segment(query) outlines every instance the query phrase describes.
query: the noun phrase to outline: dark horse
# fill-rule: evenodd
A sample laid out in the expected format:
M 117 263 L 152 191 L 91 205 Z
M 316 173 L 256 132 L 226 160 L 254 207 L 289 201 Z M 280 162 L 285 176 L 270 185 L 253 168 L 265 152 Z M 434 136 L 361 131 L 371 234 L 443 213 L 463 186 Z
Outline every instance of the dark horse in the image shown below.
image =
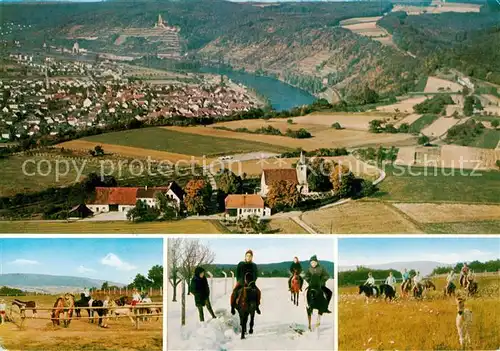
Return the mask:
M 254 320 L 255 314 L 257 307 L 257 289 L 254 281 L 249 281 L 250 274 L 246 273 L 244 280 L 244 285 L 239 291 L 238 295 L 236 299 L 236 309 L 238 312 L 240 318 L 241 332 L 241 339 L 245 339 L 246 330 L 247 326 L 248 318 L 250 315 L 250 325 L 249 334 L 253 334 Z
M 20 310 L 22 315 L 25 317 L 25 310 L 26 308 L 31 309 L 33 314 L 33 318 L 36 318 L 37 316 L 37 306 L 35 301 L 22 301 L 18 299 L 14 299 L 12 302 L 12 305 L 14 305 L 18 306 Z
M 478 289 L 478 283 L 474 281 L 468 281 L 466 291 L 467 289 L 467 295 L 470 296 L 471 296 L 477 293 Z
M 75 301 L 74 300 L 74 295 L 66 293 L 63 297 L 59 297 L 54 304 L 51 314 L 51 319 L 54 326 L 59 325 L 62 318 L 64 327 L 68 327 L 71 321 L 73 313 Z
M 359 294 L 360 294 L 364 293 L 367 298 L 372 297 L 378 297 L 380 293 L 378 287 L 375 286 L 359 285 Z
M 381 296 L 382 294 L 385 295 L 384 301 L 385 299 L 386 301 L 388 297 L 390 301 L 391 301 L 396 298 L 396 293 L 395 289 L 391 286 L 387 284 L 381 284 L 379 287 Z
M 291 300 L 297 307 L 299 304 L 300 284 L 299 274 L 298 276 L 296 269 L 295 271 L 291 281 L 291 290 L 290 288 L 291 294 Z
M 455 295 L 456 286 L 455 285 L 453 282 L 450 282 L 449 286 L 446 286 L 444 289 L 444 295 L 450 297 L 453 295 Z
M 425 289 L 428 290 L 432 288 L 434 290 L 436 290 L 436 286 L 435 285 L 431 280 L 425 279 L 422 283 Z
M 102 326 L 103 317 L 104 317 L 107 315 L 108 311 L 107 309 L 103 309 L 104 303 L 102 300 L 93 300 L 90 307 L 99 307 L 91 312 L 95 313 L 93 312 L 97 313 L 98 317 L 98 326 Z M 91 319 L 91 322 L 94 323 L 94 319 Z
M 317 277 L 313 276 L 309 285 L 306 289 L 306 297 L 307 303 L 306 310 L 308 318 L 308 327 L 310 331 L 312 331 L 311 324 L 311 320 L 312 314 L 315 309 L 318 311 L 318 315 L 316 324 L 316 328 L 320 326 L 320 321 L 322 314 L 328 310 L 328 302 L 325 296 L 318 279 L 314 279 Z
M 91 297 L 86 297 L 84 293 L 81 293 L 80 296 L 81 296 L 80 299 L 81 300 L 75 301 L 75 309 L 76 317 L 80 318 L 81 317 L 80 308 L 84 308 L 86 309 L 88 313 L 88 317 L 92 316 L 91 315 L 91 311 L 89 308 L 89 303 L 91 299 Z

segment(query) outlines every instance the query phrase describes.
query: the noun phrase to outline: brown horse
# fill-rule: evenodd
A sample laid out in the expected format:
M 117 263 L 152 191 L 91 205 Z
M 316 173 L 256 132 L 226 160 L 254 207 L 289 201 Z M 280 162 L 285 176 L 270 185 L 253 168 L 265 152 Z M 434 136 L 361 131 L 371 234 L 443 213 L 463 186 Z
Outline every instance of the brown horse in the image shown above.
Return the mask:
M 64 296 L 58 297 L 53 307 L 51 315 L 51 319 L 54 326 L 59 325 L 62 318 L 64 327 L 69 327 L 75 306 L 75 302 L 74 295 L 67 293 Z
M 456 288 L 455 284 L 452 282 L 450 282 L 449 285 L 445 286 L 444 291 L 444 296 L 447 297 L 455 296 L 455 292 Z
M 25 310 L 26 308 L 31 309 L 33 314 L 32 317 L 35 318 L 37 317 L 37 306 L 35 301 L 22 301 L 18 299 L 14 299 L 12 302 L 12 306 L 18 306 L 21 312 L 21 316 L 25 317 Z
M 249 334 L 253 334 L 253 330 L 254 324 L 255 313 L 257 309 L 257 289 L 254 282 L 250 281 L 250 275 L 247 273 L 244 278 L 245 282 L 243 287 L 240 290 L 236 299 L 236 309 L 238 312 L 240 318 L 241 332 L 241 339 L 245 339 L 245 335 L 247 330 L 247 323 L 250 316 L 250 323 Z
M 291 282 L 291 290 L 290 288 L 291 294 L 291 301 L 295 304 L 293 305 L 299 306 L 300 283 L 299 275 L 298 275 L 296 270 L 295 269 Z
M 401 285 L 401 295 L 404 297 L 408 297 L 410 292 L 412 291 L 412 284 L 411 280 L 406 281 L 408 282 L 403 282 Z
M 466 289 L 468 298 L 469 297 L 472 296 L 476 294 L 478 290 L 478 283 L 471 279 L 468 279 L 467 282 L 465 289 Z
M 433 289 L 434 291 L 436 290 L 436 286 L 435 285 L 431 280 L 425 279 L 422 283 L 423 286 L 425 290 L 428 290 Z

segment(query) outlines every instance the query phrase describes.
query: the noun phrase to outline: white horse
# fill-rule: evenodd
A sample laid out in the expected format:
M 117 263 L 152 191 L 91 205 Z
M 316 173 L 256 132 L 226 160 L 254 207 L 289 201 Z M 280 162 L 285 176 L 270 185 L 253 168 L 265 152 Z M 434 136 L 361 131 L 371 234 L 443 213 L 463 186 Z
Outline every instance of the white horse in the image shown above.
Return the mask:
M 118 306 L 113 300 L 110 300 L 108 306 L 108 314 L 116 320 L 118 315 L 119 316 L 128 316 L 132 324 L 135 325 L 135 320 L 133 319 L 138 317 L 134 317 L 134 313 L 131 305 Z

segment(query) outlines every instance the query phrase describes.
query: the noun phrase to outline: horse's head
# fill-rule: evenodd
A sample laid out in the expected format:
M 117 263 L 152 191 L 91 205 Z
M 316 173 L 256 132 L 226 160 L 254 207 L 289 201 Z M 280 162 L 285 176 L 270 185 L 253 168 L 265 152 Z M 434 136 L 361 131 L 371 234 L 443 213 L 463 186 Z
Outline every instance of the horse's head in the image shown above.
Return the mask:
M 70 302 L 74 302 L 74 295 L 69 293 L 66 293 L 64 296 L 64 298 L 65 300 Z
M 247 286 L 255 285 L 255 282 L 251 280 L 251 274 L 248 272 L 247 272 L 244 277 L 244 285 Z
M 364 289 L 364 285 L 359 285 L 359 294 L 363 293 Z

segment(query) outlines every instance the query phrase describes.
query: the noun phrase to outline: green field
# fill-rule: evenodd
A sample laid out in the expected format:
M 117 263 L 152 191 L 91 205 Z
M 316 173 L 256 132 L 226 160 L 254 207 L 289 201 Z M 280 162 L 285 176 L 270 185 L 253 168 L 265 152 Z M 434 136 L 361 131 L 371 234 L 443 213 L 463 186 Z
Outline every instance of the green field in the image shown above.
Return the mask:
M 500 203 L 500 171 L 480 171 L 441 169 L 427 168 L 427 175 L 425 175 L 425 169 L 421 167 L 389 166 L 385 169 L 387 177 L 379 186 L 380 191 L 373 196 L 382 200 L 409 202 L 451 202 L 474 203 Z M 416 175 L 409 175 L 410 171 Z
M 133 223 L 126 221 L 98 222 L 82 221 L 73 222 L 59 221 L 0 221 L 0 233 L 31 233 L 40 234 L 47 233 L 70 234 L 78 233 L 79 234 L 111 234 L 116 233 L 139 234 L 216 234 L 223 233 L 223 229 L 217 221 L 203 220 L 180 220 L 182 221 L 143 223 Z
M 89 137 L 82 139 L 88 141 L 142 148 L 196 156 L 204 156 L 217 155 L 229 153 L 239 153 L 263 151 L 276 152 L 282 152 L 290 150 L 286 147 L 245 140 L 206 136 L 169 130 L 155 127 L 156 128 L 148 128 L 108 133 Z
M 418 119 L 410 125 L 409 132 L 412 133 L 420 133 L 420 131 L 426 127 L 431 124 L 439 118 L 439 116 L 434 114 L 425 114 Z
M 431 234 L 447 234 L 451 233 L 472 234 L 496 234 L 500 233 L 500 220 L 495 220 L 491 221 L 463 222 L 445 223 L 441 223 L 427 224 L 423 225 L 425 232 Z
M 500 130 L 484 129 L 482 133 L 480 135 L 475 138 L 474 142 L 469 145 L 469 146 L 482 148 L 495 149 L 498 144 L 500 140 Z

